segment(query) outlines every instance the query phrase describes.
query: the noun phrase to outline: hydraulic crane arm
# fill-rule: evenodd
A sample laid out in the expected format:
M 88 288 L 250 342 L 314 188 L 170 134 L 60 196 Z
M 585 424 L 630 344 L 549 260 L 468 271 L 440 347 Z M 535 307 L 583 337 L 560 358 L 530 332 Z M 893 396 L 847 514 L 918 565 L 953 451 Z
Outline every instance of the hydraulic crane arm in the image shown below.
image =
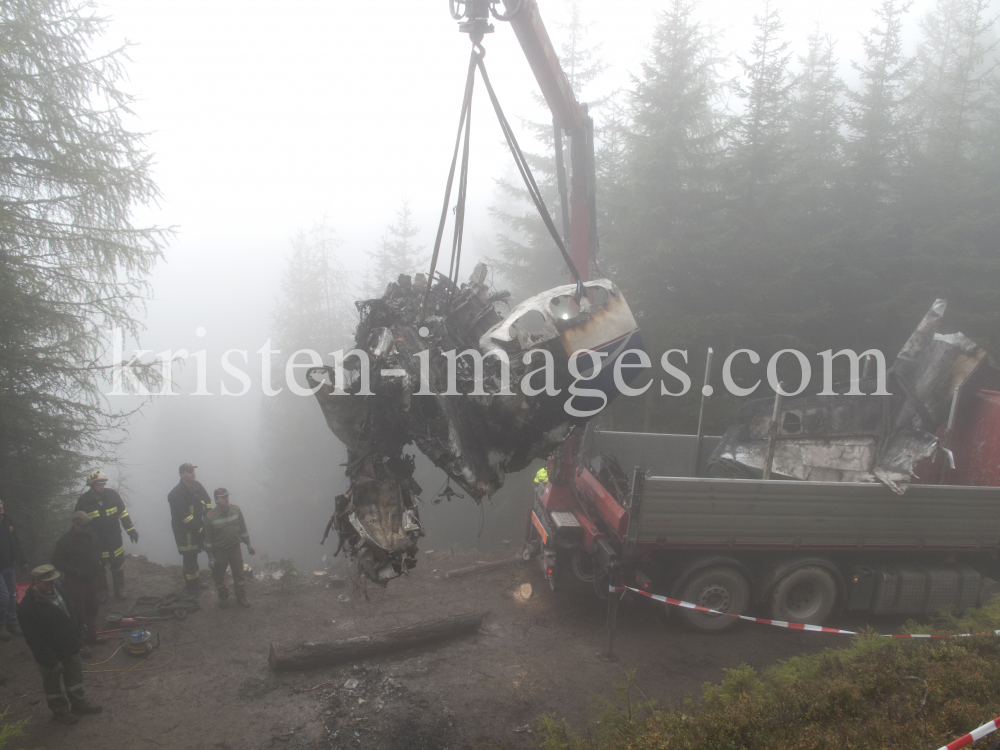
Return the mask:
M 511 24 L 546 101 L 558 126 L 570 132 L 585 130 L 587 114 L 577 101 L 569 81 L 561 66 L 545 27 L 539 14 L 536 0 L 503 0 L 508 12 L 512 14 Z M 523 6 L 518 13 L 518 6 Z
M 597 250 L 596 213 L 596 183 L 594 153 L 593 122 L 585 106 L 577 101 L 569 81 L 561 65 L 538 10 L 537 0 L 450 0 L 453 17 L 461 20 L 460 30 L 469 34 L 475 44 L 480 44 L 484 34 L 494 31 L 489 21 L 490 13 L 499 20 L 509 20 L 552 114 L 556 131 L 557 167 L 561 165 L 561 131 L 568 133 L 571 140 L 571 171 L 568 220 L 568 230 L 564 225 L 564 233 L 568 234 L 568 253 L 583 282 L 590 280 L 590 270 Z M 567 220 L 565 193 L 561 190 L 564 224 Z M 502 2 L 507 13 L 498 13 L 496 6 Z M 562 174 L 558 177 L 562 188 Z

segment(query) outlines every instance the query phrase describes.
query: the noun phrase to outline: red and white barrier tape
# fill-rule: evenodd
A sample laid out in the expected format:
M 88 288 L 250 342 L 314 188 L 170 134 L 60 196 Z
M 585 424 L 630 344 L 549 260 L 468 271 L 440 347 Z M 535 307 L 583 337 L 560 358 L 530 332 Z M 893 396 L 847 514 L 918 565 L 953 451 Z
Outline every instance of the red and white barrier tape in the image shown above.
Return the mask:
M 857 632 L 806 624 L 793 623 L 721 612 L 688 602 L 652 594 L 632 587 L 620 587 L 616 588 L 612 586 L 608 588 L 611 594 L 630 591 L 651 599 L 672 605 L 719 615 L 723 615 L 749 621 L 781 627 L 816 632 L 850 635 L 863 635 Z M 985 736 L 990 734 L 1000 728 L 1000 716 L 939 749 L 940 750 L 958 750 Z M 973 635 L 986 635 L 990 633 L 981 633 L 977 634 L 956 634 L 952 635 L 938 634 L 878 634 L 882 637 L 905 638 L 940 638 L 969 637 Z M 1000 629 L 991 634 L 1000 636 Z
M 848 635 L 871 635 L 852 631 L 807 624 L 793 623 L 721 612 L 688 602 L 652 594 L 632 587 L 610 587 L 610 593 L 630 591 L 651 599 L 672 605 L 705 612 L 773 626 L 806 631 Z M 945 638 L 968 637 L 975 635 L 1000 635 L 1000 629 L 991 633 L 961 634 L 875 634 L 881 637 L 904 638 Z
M 1000 727 L 1000 717 L 984 724 L 971 732 L 948 744 L 938 749 L 940 750 L 956 750 L 968 746 L 973 742 L 995 731 Z

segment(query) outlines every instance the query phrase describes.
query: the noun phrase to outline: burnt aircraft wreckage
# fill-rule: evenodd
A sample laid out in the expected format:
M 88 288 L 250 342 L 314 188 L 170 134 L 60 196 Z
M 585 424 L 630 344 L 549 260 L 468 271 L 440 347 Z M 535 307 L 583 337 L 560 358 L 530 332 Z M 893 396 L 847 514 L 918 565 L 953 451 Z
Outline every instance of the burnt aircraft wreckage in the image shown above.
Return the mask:
M 781 399 L 775 409 L 775 399 L 756 399 L 744 405 L 708 460 L 708 470 L 713 477 L 760 478 L 769 462 L 772 478 L 836 482 L 883 482 L 901 495 L 914 476 L 916 465 L 944 448 L 934 433 L 964 401 L 973 398 L 981 387 L 995 387 L 999 375 L 996 362 L 978 345 L 962 333 L 942 334 L 937 332 L 947 305 L 944 299 L 937 299 L 901 350 L 880 385 L 877 377 L 866 377 L 831 388 L 836 395 L 809 395 Z M 770 430 L 775 410 L 777 425 L 772 437 Z
M 586 350 L 605 354 L 598 373 L 585 386 L 604 395 L 573 396 L 576 412 L 591 412 L 618 395 L 613 378 L 614 363 L 628 350 L 643 349 L 636 322 L 620 290 L 607 278 L 558 287 L 520 303 L 505 318 L 497 309 L 510 295 L 490 289 L 487 266 L 478 264 L 467 283 L 458 287 L 441 274 L 428 292 L 426 276 L 400 276 L 380 298 L 357 303 L 361 319 L 355 335 L 355 349 L 332 367 L 313 368 L 307 372 L 330 429 L 347 446 L 349 490 L 338 497 L 330 526 L 339 534 L 339 546 L 356 558 L 365 576 L 381 586 L 416 565 L 417 540 L 423 535 L 417 502 L 421 489 L 413 479 L 414 459 L 402 452 L 412 443 L 478 502 L 493 495 L 503 484 L 506 473 L 526 468 L 533 459 L 547 457 L 586 417 L 573 417 L 566 409 L 572 354 Z M 522 392 L 522 378 L 546 365 L 550 359 L 554 390 L 545 391 L 543 371 L 529 378 L 530 393 Z M 576 359 L 581 380 L 594 376 L 593 356 L 583 354 Z M 627 383 L 639 373 L 637 367 L 621 371 Z

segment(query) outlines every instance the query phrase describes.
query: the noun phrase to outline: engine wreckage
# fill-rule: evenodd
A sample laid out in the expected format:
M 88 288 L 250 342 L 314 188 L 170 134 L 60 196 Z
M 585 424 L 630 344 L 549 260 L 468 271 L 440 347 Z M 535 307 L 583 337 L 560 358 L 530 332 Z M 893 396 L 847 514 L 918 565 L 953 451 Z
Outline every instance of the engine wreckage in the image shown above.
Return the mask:
M 980 388 L 997 381 L 997 363 L 981 348 L 962 333 L 942 334 L 937 331 L 947 305 L 944 299 L 935 302 L 897 356 L 881 384 L 875 376 L 833 387 L 836 395 L 788 397 L 780 402 L 771 468 L 774 477 L 809 481 L 882 482 L 903 495 L 919 462 L 934 455 L 940 446 L 935 432 L 964 400 L 971 399 Z M 767 459 L 774 399 L 756 399 L 745 404 L 707 462 L 710 475 L 716 477 L 761 478 Z
M 423 535 L 416 498 L 422 490 L 413 479 L 414 459 L 402 452 L 411 442 L 478 502 L 499 490 L 507 472 L 517 471 L 552 452 L 584 418 L 571 416 L 566 410 L 567 388 L 572 381 L 568 363 L 574 352 L 587 350 L 607 354 L 595 378 L 587 381 L 589 396 L 574 396 L 577 412 L 591 411 L 616 396 L 612 365 L 626 350 L 643 348 L 636 323 L 620 290 L 606 279 L 559 287 L 521 302 L 504 318 L 497 309 L 510 295 L 490 289 L 487 266 L 479 263 L 467 284 L 457 287 L 441 274 L 428 291 L 426 275 L 402 276 L 379 298 L 357 303 L 361 319 L 355 335 L 355 348 L 331 367 L 312 368 L 307 373 L 331 431 L 347 446 L 349 491 L 338 497 L 330 525 L 339 535 L 338 553 L 344 548 L 357 560 L 365 576 L 381 586 L 416 565 L 417 540 Z M 591 356 L 578 357 L 580 378 L 594 376 Z M 530 375 L 548 363 L 555 389 L 541 389 L 543 374 Z M 539 390 L 521 391 L 525 374 Z

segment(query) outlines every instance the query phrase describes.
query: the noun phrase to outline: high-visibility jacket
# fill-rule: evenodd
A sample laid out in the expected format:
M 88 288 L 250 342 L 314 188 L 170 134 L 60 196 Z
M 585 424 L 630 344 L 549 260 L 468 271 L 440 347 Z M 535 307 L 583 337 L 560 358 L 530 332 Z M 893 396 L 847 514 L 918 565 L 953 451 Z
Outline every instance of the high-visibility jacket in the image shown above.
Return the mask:
M 548 476 L 546 467 L 542 467 L 536 474 L 534 480 L 535 483 L 544 483 L 548 482 Z
M 171 512 L 171 524 L 178 551 L 182 554 L 200 550 L 203 542 L 204 528 L 204 519 L 212 509 L 208 493 L 200 482 L 194 481 L 190 488 L 182 481 L 168 493 L 168 501 Z
M 218 505 L 209 513 L 205 520 L 205 530 L 204 547 L 210 558 L 214 558 L 217 550 L 238 547 L 241 542 L 250 547 L 250 540 L 242 511 L 237 505 L 230 503 L 225 509 Z
M 83 511 L 92 519 L 90 528 L 98 538 L 102 559 L 113 559 L 124 555 L 124 549 L 121 531 L 123 526 L 127 533 L 134 529 L 131 519 L 119 494 L 111 488 L 107 488 L 101 493 L 97 493 L 92 487 L 78 499 L 74 511 Z

